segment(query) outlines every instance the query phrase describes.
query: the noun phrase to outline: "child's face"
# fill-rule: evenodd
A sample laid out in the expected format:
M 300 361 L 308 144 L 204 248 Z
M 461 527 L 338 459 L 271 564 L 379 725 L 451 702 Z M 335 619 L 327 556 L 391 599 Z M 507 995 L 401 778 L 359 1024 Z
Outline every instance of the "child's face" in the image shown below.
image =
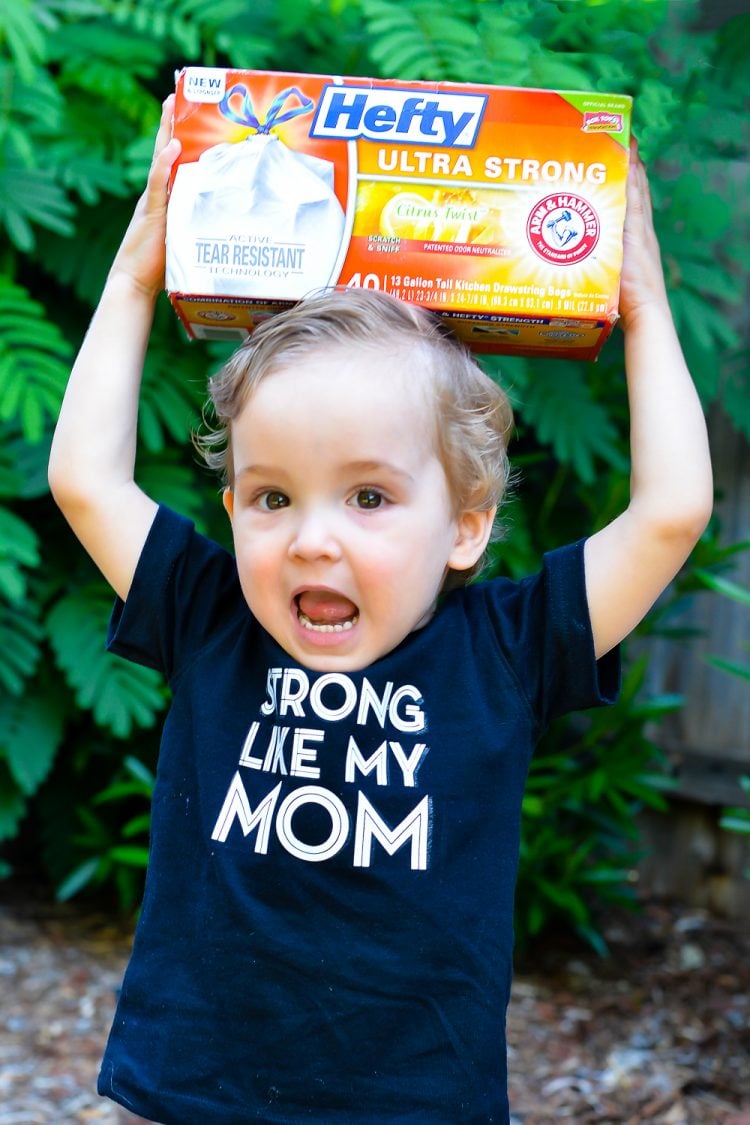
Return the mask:
M 447 567 L 467 568 L 481 555 L 492 514 L 454 512 L 444 471 L 434 449 L 432 408 L 428 405 L 423 376 L 408 368 L 404 355 L 339 350 L 315 354 L 307 363 L 280 368 L 262 381 L 232 425 L 234 488 L 225 492 L 225 504 L 231 518 L 239 576 L 245 598 L 255 617 L 288 653 L 299 662 L 318 671 L 361 669 L 393 649 L 404 637 L 430 619 Z

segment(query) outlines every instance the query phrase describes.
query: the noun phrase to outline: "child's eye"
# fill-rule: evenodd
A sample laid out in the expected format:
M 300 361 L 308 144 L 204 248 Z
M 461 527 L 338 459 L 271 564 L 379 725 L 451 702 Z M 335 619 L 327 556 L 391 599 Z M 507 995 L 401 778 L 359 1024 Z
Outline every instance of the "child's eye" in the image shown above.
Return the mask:
M 282 492 L 274 490 L 269 490 L 260 494 L 257 499 L 259 507 L 268 511 L 276 511 L 284 508 L 288 506 L 290 502 L 288 496 Z
M 361 488 L 353 495 L 353 502 L 355 506 L 362 510 L 373 510 L 378 508 L 382 505 L 384 498 L 382 494 L 377 490 L 373 488 Z

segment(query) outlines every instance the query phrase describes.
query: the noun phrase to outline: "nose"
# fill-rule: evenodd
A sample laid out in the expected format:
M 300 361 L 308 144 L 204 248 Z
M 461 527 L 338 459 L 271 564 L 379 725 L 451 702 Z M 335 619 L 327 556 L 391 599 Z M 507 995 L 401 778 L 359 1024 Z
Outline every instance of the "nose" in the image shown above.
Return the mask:
M 299 514 L 295 524 L 289 546 L 289 556 L 294 559 L 299 559 L 307 561 L 321 559 L 336 561 L 341 557 L 342 549 L 333 514 L 320 507 L 304 509 L 298 509 Z

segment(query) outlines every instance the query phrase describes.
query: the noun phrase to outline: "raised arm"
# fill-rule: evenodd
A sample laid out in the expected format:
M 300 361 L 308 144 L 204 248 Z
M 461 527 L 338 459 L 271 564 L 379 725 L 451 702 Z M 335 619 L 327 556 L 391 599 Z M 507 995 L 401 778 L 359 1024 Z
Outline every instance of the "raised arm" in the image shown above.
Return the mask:
M 179 141 L 170 140 L 173 99 L 165 100 L 148 181 L 109 273 L 105 288 L 73 367 L 53 439 L 49 465 L 49 485 L 57 503 L 79 540 L 115 591 L 124 598 L 129 591 L 135 567 L 156 512 L 156 504 L 135 485 L 134 474 L 140 384 L 157 295 L 163 287 L 167 188 L 170 169 L 180 150 Z
M 597 656 L 605 654 L 635 628 L 684 563 L 709 520 L 713 501 L 712 473 L 704 415 L 677 337 L 667 298 L 658 243 L 654 230 L 646 171 L 633 144 L 628 191 L 620 307 L 625 338 L 625 357 L 631 425 L 631 482 L 629 506 L 618 518 L 587 540 L 585 557 L 587 591 Z

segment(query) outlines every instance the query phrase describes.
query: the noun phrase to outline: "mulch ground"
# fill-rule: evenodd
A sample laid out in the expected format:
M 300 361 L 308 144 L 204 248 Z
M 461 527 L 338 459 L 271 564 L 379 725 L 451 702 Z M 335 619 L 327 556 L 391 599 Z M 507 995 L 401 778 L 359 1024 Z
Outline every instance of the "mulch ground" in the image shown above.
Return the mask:
M 605 929 L 612 956 L 606 960 L 569 942 L 555 949 L 549 942 L 529 955 L 517 972 L 508 1020 L 510 1089 L 514 1125 L 548 1125 L 555 1122 L 673 1125 L 750 1125 L 750 937 L 745 926 L 663 903 L 647 903 L 639 915 L 617 916 Z M 63 1125 L 92 1122 L 115 1125 L 115 1107 L 95 1094 L 96 1075 L 130 941 L 130 933 L 75 906 L 58 907 L 31 891 L 3 885 L 0 926 L 0 1125 Z

